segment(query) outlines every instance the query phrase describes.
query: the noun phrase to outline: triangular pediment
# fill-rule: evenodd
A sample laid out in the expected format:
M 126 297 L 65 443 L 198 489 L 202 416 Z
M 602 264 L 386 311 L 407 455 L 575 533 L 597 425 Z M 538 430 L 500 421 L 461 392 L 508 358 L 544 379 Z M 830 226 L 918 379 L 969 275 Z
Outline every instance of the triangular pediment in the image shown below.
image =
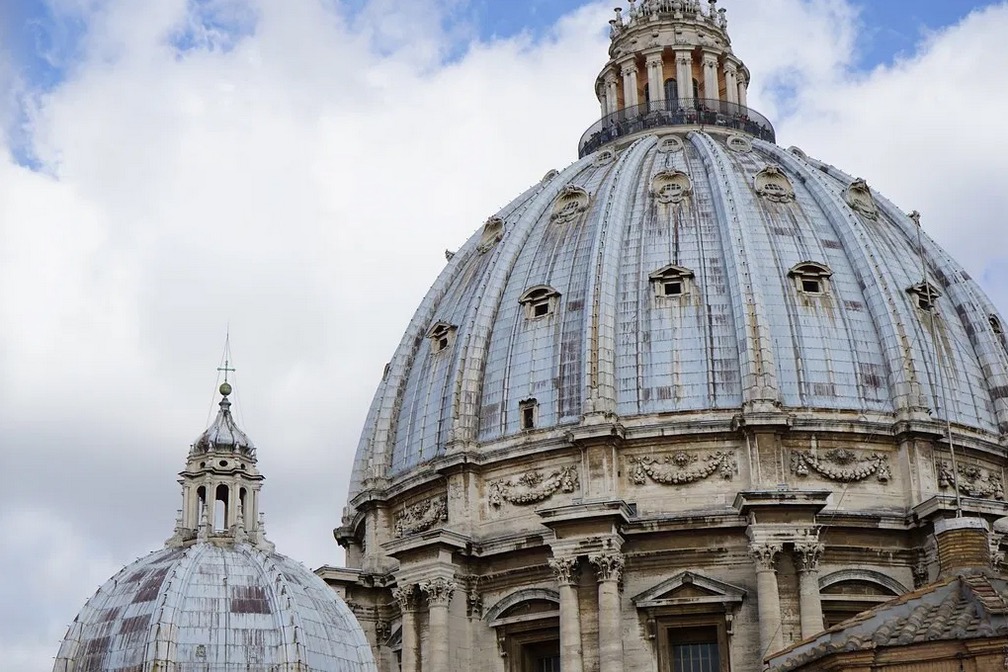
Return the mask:
M 741 603 L 746 594 L 745 590 L 731 584 L 693 572 L 684 571 L 658 584 L 652 588 L 634 597 L 632 601 L 639 608 L 649 608 L 695 604 L 711 603 L 728 605 Z

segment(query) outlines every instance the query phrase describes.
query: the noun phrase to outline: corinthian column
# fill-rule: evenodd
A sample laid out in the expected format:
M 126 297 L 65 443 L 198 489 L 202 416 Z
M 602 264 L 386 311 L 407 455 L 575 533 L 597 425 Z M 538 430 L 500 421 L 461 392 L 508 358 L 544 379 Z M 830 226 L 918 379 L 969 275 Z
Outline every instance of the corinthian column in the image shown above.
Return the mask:
M 676 63 L 677 83 L 679 100 L 682 101 L 692 100 L 694 96 L 693 90 L 692 63 L 692 54 L 688 51 L 676 51 Z M 695 103 L 681 103 L 685 106 L 691 106 Z
M 598 582 L 598 609 L 600 669 L 606 672 L 623 672 L 623 645 L 621 629 L 621 610 L 619 592 L 619 582 L 623 571 L 624 561 L 622 554 L 614 552 L 589 555 L 589 561 L 594 565 Z
M 625 107 L 632 107 L 638 105 L 637 74 L 637 68 L 635 63 L 631 62 L 623 66 L 622 71 L 623 80 L 624 100 Z
M 823 631 L 823 618 L 818 579 L 818 567 L 824 548 L 823 544 L 812 541 L 795 543 L 795 559 L 799 575 L 800 620 L 801 628 L 801 634 L 803 639 Z
M 608 72 L 604 79 L 606 95 L 606 99 L 608 104 L 608 114 L 611 114 L 619 110 L 618 91 L 618 81 L 615 72 Z
M 416 585 L 411 584 L 399 587 L 393 590 L 393 596 L 399 605 L 401 613 L 402 644 L 401 653 L 401 672 L 419 672 L 418 637 L 416 621 Z
M 750 554 L 756 564 L 757 584 L 757 595 L 761 651 L 760 660 L 769 653 L 775 652 L 783 648 L 783 634 L 781 628 L 781 609 L 775 565 L 776 560 L 782 549 L 781 544 L 760 543 L 750 545 Z
M 716 54 L 704 52 L 703 56 L 704 90 L 704 97 L 709 100 L 719 100 L 720 96 L 717 71 L 718 67 L 718 58 Z
M 662 54 L 660 53 L 647 55 L 646 64 L 650 97 L 651 102 L 659 102 L 664 101 L 665 95 Z
M 733 63 L 726 61 L 723 67 L 726 84 L 726 98 L 729 103 L 738 104 L 738 92 L 737 69 Z
M 561 669 L 565 672 L 582 672 L 582 651 L 578 588 L 578 559 L 561 557 L 549 560 L 549 565 L 556 577 L 559 587 L 559 602 Z
M 424 665 L 424 669 L 433 672 L 440 672 L 449 670 L 449 632 L 448 621 L 450 601 L 457 586 L 456 582 L 440 577 L 420 582 L 419 587 L 427 598 L 429 610 L 429 639 L 430 665 Z

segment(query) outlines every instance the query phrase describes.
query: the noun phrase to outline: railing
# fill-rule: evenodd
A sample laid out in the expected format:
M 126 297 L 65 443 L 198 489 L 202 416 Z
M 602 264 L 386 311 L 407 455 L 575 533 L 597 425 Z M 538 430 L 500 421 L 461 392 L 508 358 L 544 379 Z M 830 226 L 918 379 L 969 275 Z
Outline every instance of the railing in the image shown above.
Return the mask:
M 579 143 L 579 157 L 583 157 L 603 146 L 618 139 L 656 128 L 675 126 L 713 126 L 734 129 L 770 142 L 775 142 L 775 132 L 771 122 L 753 109 L 730 102 L 712 99 L 677 99 L 675 100 L 653 101 L 639 105 L 625 108 L 604 117 L 594 124 L 583 134 Z

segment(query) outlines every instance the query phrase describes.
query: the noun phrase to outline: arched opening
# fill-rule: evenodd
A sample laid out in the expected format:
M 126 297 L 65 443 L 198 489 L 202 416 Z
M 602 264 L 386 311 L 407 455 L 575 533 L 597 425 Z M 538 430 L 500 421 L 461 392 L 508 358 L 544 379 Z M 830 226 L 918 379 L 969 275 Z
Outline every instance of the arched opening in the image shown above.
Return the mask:
M 229 490 L 226 485 L 222 484 L 217 486 L 215 495 L 214 512 L 214 522 L 213 527 L 214 531 L 221 531 L 226 530 L 228 526 L 229 508 Z
M 248 520 L 249 513 L 246 500 L 246 488 L 242 487 L 239 491 L 240 513 L 242 520 L 242 524 L 247 528 L 249 524 Z
M 828 628 L 908 591 L 904 586 L 888 576 L 872 570 L 842 570 L 820 578 L 819 582 L 824 622 L 824 627 Z
M 677 108 L 679 104 L 678 100 L 679 96 L 677 80 L 673 78 L 665 79 L 664 86 L 665 98 L 670 108 L 673 109 Z
M 559 620 L 558 596 L 555 592 L 538 589 L 520 591 L 504 598 L 490 609 L 484 617 L 496 632 L 499 649 L 509 663 L 507 672 L 555 672 L 560 669 Z

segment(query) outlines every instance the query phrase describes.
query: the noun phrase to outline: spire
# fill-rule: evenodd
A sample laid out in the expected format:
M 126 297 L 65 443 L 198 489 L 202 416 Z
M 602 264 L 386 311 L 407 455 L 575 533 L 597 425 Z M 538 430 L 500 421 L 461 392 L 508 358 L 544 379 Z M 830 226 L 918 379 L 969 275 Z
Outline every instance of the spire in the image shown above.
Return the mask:
M 234 370 L 226 353 L 223 367 L 218 369 L 225 373 L 225 381 L 218 387 L 221 397 L 216 418 L 191 446 L 185 468 L 179 475 L 183 498 L 182 512 L 174 534 L 166 544 L 175 547 L 202 542 L 221 543 L 248 543 L 267 550 L 272 548 L 260 526 L 259 494 L 264 478 L 258 471 L 255 447 L 250 439 L 237 425 L 231 413 L 233 386 L 226 378 Z
M 607 144 L 662 128 L 684 126 L 742 132 L 774 143 L 776 135 L 770 122 L 747 106 L 749 71 L 732 51 L 726 9 L 718 7 L 717 0 L 707 0 L 706 9 L 700 0 L 628 0 L 628 10 L 618 7 L 610 22 L 610 59 L 596 80 L 596 92 L 602 109 L 602 119 L 586 131 L 579 146 L 579 155 L 584 156 Z

